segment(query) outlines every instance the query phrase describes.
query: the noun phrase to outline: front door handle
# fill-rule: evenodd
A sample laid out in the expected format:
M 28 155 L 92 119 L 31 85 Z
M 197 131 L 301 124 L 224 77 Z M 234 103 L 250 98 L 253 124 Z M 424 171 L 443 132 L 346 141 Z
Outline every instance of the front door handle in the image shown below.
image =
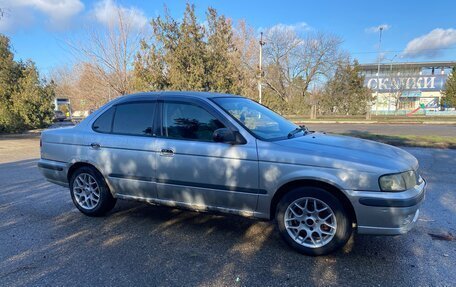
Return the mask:
M 169 148 L 163 148 L 165 149 L 161 149 L 160 155 L 163 156 L 173 156 L 174 154 L 174 150 Z
M 96 143 L 91 143 L 90 146 L 94 149 L 100 149 L 101 145 L 100 147 L 100 144 Z

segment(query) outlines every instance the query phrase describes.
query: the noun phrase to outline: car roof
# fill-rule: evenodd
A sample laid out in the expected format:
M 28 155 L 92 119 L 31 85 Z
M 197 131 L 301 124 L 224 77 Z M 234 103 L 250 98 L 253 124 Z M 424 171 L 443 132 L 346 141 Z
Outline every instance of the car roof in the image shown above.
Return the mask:
M 237 97 L 241 98 L 241 96 L 236 95 L 219 93 L 209 92 L 187 91 L 157 91 L 155 92 L 144 92 L 127 95 L 123 96 L 118 99 L 118 102 L 126 102 L 134 100 L 146 100 L 151 98 L 149 97 L 158 97 L 167 96 L 187 98 L 205 98 L 230 97 Z

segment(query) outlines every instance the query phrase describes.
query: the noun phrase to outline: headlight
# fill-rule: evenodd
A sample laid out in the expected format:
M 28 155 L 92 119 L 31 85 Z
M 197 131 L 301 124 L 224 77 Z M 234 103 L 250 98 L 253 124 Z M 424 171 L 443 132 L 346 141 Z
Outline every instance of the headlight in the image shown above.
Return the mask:
M 392 192 L 403 191 L 414 187 L 418 182 L 417 176 L 415 171 L 409 171 L 401 173 L 386 175 L 379 177 L 379 184 L 382 191 Z

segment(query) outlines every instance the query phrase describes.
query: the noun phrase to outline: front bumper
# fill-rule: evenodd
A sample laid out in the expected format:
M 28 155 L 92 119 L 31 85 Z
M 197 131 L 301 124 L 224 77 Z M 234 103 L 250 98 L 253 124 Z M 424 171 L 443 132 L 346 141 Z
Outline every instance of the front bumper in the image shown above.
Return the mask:
M 423 179 L 423 182 L 413 188 L 403 192 L 387 192 L 347 191 L 355 211 L 357 219 L 357 233 L 362 234 L 389 235 L 395 235 L 407 233 L 413 227 L 419 216 L 419 209 L 425 196 L 425 191 L 426 183 Z

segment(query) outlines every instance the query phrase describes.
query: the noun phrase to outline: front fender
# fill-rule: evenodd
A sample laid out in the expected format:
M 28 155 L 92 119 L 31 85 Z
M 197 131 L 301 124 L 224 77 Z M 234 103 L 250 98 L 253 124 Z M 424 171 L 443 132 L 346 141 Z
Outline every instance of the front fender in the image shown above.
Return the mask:
M 345 190 L 378 190 L 378 177 L 374 174 L 352 170 L 348 170 L 322 167 L 287 164 L 264 162 L 260 162 L 260 188 L 267 191 L 265 195 L 260 194 L 257 207 L 258 217 L 269 218 L 270 209 L 273 197 L 281 187 L 291 182 L 302 180 L 311 180 L 326 183 L 336 188 L 342 192 L 349 198 L 349 194 Z

